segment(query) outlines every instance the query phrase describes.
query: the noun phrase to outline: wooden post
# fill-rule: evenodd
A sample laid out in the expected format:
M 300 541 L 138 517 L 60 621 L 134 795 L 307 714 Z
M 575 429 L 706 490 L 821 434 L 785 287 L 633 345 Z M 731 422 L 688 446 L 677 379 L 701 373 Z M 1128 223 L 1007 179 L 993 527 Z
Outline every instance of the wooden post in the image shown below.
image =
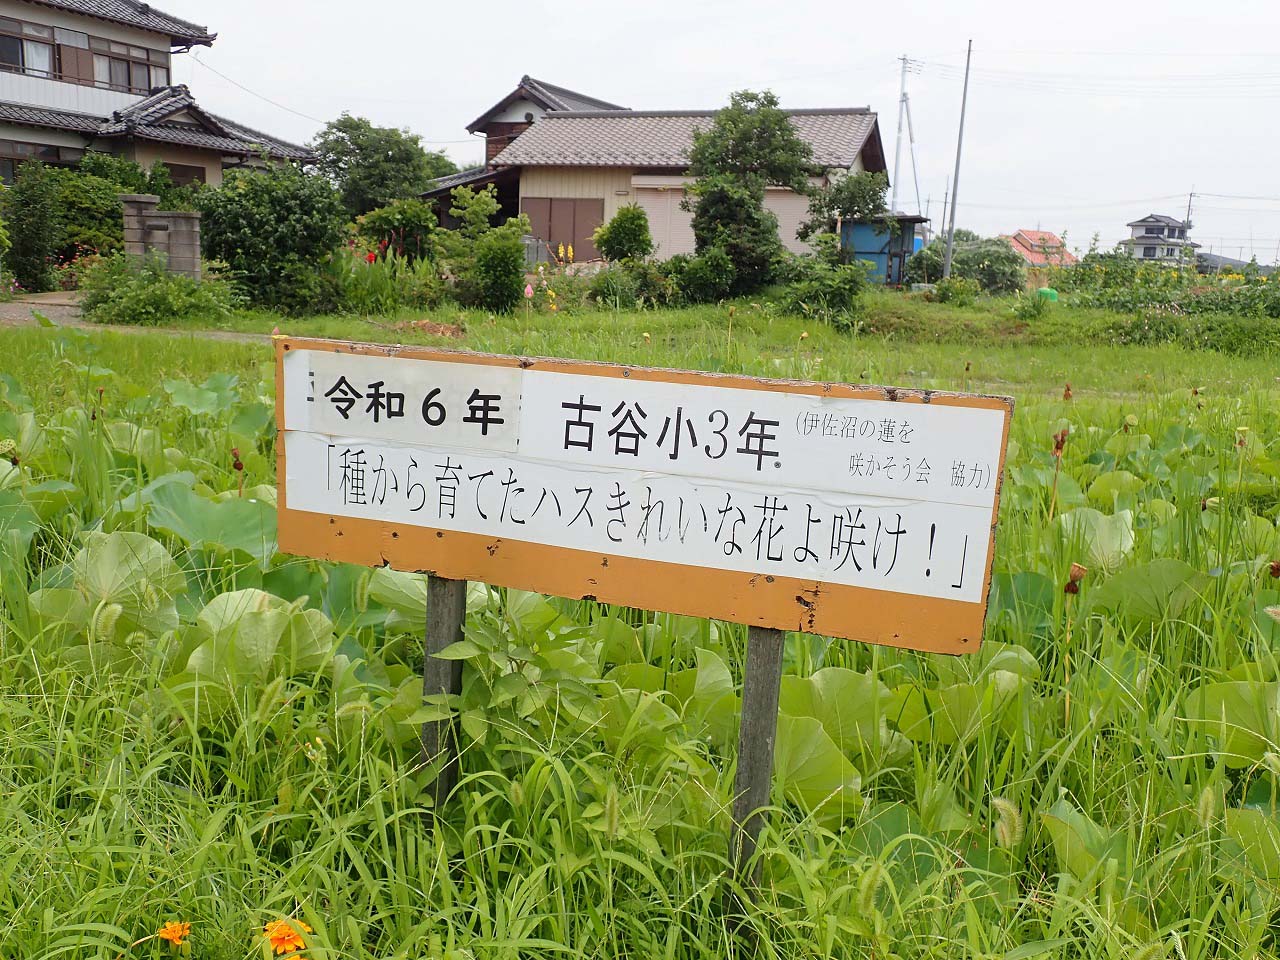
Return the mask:
M 750 867 L 764 819 L 763 808 L 769 805 L 785 636 L 784 631 L 750 626 L 743 689 L 730 844 L 730 855 L 734 863 L 735 875 L 741 884 L 749 889 L 758 886 L 760 870 L 758 863 L 753 871 Z
M 456 695 L 461 693 L 462 661 L 437 659 L 435 654 L 462 639 L 466 608 L 467 582 L 428 575 L 427 588 L 427 617 L 424 648 L 424 697 L 442 694 Z M 439 812 L 456 785 L 458 773 L 458 726 L 456 719 L 424 722 L 421 730 L 422 760 L 424 765 L 439 762 L 440 766 L 433 787 L 435 812 Z

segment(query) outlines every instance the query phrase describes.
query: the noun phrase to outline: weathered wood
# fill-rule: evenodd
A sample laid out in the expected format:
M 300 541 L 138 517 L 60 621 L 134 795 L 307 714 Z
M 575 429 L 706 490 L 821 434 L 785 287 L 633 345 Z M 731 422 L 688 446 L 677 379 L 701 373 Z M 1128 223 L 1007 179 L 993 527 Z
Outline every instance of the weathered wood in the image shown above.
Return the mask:
M 424 697 L 442 694 L 461 694 L 462 661 L 435 658 L 435 654 L 452 644 L 462 640 L 466 609 L 467 582 L 428 575 L 427 588 L 427 618 L 424 648 Z M 429 721 L 423 724 L 421 732 L 421 751 L 424 764 L 440 763 L 440 767 L 433 787 L 435 810 L 440 810 L 456 785 L 458 773 L 458 725 L 456 719 Z
M 785 636 L 783 631 L 768 628 L 750 627 L 748 633 L 748 647 L 744 678 L 730 843 L 730 853 L 738 881 L 748 889 L 758 886 L 760 869 L 758 863 L 753 870 L 751 866 L 764 820 L 763 808 L 769 805 Z

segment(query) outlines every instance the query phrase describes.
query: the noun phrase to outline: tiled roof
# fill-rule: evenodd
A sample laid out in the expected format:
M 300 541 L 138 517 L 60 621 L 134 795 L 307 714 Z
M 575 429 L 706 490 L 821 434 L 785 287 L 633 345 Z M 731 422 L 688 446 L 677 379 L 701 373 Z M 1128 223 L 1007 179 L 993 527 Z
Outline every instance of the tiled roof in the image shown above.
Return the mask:
M 498 173 L 491 168 L 483 166 L 475 166 L 441 177 L 432 179 L 422 196 L 431 196 L 461 186 L 493 177 Z
M 274 158 L 306 161 L 314 157 L 307 148 L 273 137 L 202 110 L 183 85 L 159 89 L 146 98 L 106 118 L 0 102 L 0 120 L 19 124 L 78 132 L 90 139 L 128 136 L 143 140 L 215 150 L 225 153 L 249 156 L 265 151 Z M 176 114 L 186 114 L 195 120 L 170 120 Z
M 597 110 L 554 112 L 533 124 L 494 158 L 494 165 L 626 166 L 680 168 L 687 166 L 695 130 L 710 128 L 716 111 L 643 111 Z M 799 136 L 812 146 L 814 163 L 823 167 L 851 167 L 876 127 L 876 115 L 865 108 L 787 110 Z
M 1125 224 L 1130 227 L 1149 223 L 1157 223 L 1179 227 L 1190 227 L 1190 223 L 1165 215 L 1149 214 L 1145 217 Z
M 525 74 L 521 81 L 521 86 L 538 95 L 544 100 L 547 109 L 558 111 L 593 110 L 622 110 L 627 108 L 620 105 L 601 100 L 569 89 L 534 79 Z
M 210 45 L 216 37 L 204 27 L 156 10 L 147 3 L 136 0 L 27 0 L 41 5 L 115 23 L 164 34 L 179 44 L 195 44 Z
M 514 90 L 487 110 L 467 127 L 468 131 L 474 133 L 482 127 L 495 115 L 511 104 L 523 99 L 530 100 L 548 112 L 576 110 L 624 110 L 622 106 L 598 99 L 563 87 L 537 80 L 526 75 L 521 78 Z
M 88 134 L 96 134 L 102 123 L 101 118 L 88 115 L 10 103 L 0 103 L 0 120 L 17 124 L 53 128 Z

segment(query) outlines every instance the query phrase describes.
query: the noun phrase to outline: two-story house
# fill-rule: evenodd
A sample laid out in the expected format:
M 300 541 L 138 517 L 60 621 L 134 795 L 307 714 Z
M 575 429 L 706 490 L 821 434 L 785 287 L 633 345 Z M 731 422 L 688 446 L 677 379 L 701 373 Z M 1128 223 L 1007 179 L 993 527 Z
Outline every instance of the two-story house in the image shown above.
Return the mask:
M 1200 245 L 1189 240 L 1187 234 L 1192 225 L 1190 221 L 1185 221 L 1164 215 L 1151 214 L 1127 224 L 1131 231 L 1131 236 L 1120 241 L 1119 246 L 1131 257 L 1170 264 L 1188 261 L 1194 262 L 1196 250 Z
M 503 216 L 529 215 L 534 235 L 554 248 L 573 245 L 578 261 L 598 258 L 591 234 L 623 205 L 634 203 L 646 210 L 655 247 L 662 257 L 695 251 L 691 214 L 681 206 L 692 180 L 687 171 L 695 131 L 708 129 L 715 120 L 715 110 L 634 110 L 525 76 L 511 92 L 479 116 L 467 129 L 485 137 L 486 164 L 435 181 L 423 197 L 436 202 L 446 224 L 450 191 L 458 186 L 494 184 Z M 887 171 L 876 114 L 865 107 L 787 110 L 798 135 L 812 146 L 815 187 L 851 171 Z M 796 253 L 809 250 L 796 231 L 807 217 L 809 198 L 790 189 L 770 186 L 764 204 L 778 217 L 781 242 Z
M 33 157 L 53 165 L 73 165 L 89 150 L 118 154 L 147 166 L 163 160 L 177 182 L 221 183 L 223 169 L 270 160 L 308 160 L 310 151 L 203 110 L 185 86 L 172 84 L 172 57 L 199 45 L 210 46 L 217 36 L 204 27 L 170 16 L 139 0 L 0 0 L 0 179 L 10 182 L 20 162 Z

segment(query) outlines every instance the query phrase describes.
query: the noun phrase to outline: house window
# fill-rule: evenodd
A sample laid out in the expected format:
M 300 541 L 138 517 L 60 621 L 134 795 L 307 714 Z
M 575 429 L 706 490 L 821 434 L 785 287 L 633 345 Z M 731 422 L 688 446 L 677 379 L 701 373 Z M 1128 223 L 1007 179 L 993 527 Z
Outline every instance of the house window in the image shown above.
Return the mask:
M 154 85 L 168 85 L 170 51 L 148 49 L 110 41 L 80 31 L 0 17 L 0 69 L 144 94 Z M 85 50 L 93 50 L 92 69 L 87 54 L 80 54 Z
M 22 64 L 22 41 L 16 37 L 5 35 L 0 35 L 0 67 L 11 70 L 21 70 Z
M 194 183 L 206 183 L 206 169 L 201 166 L 181 164 L 166 163 L 172 182 L 177 186 L 184 186 Z
M 1142 254 L 1143 258 L 1155 258 L 1157 248 L 1153 246 L 1146 246 L 1142 248 Z
M 23 64 L 24 72 L 47 77 L 51 76 L 53 71 L 53 48 L 51 44 L 30 40 L 23 40 Z

